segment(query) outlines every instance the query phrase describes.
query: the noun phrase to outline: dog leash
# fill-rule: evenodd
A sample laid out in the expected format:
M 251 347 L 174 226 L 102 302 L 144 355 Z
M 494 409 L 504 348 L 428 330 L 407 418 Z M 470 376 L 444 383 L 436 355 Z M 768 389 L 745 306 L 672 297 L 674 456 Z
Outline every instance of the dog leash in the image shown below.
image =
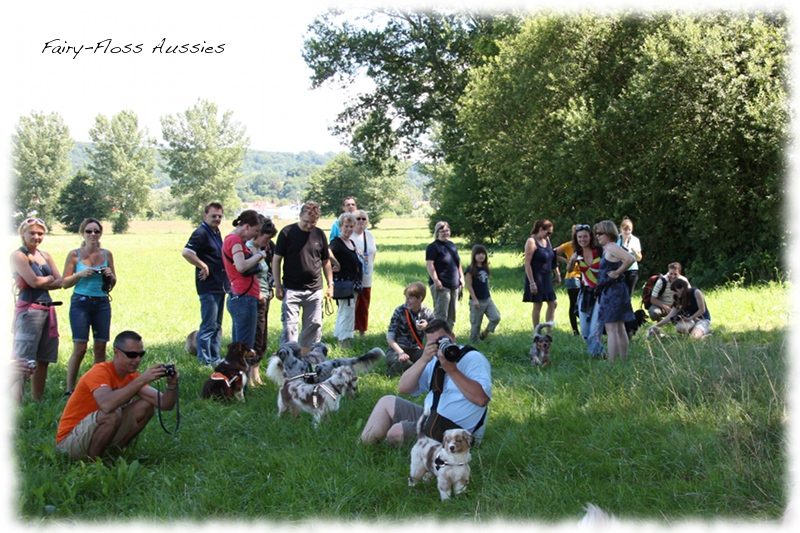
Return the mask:
M 300 378 L 305 379 L 311 377 L 316 377 L 317 373 L 313 372 L 312 373 L 308 373 L 300 374 L 294 376 L 286 379 L 285 382 L 287 383 L 289 382 Z
M 332 300 L 331 298 L 325 297 L 324 300 L 324 312 L 326 316 L 330 316 L 333 315 L 334 311 Z

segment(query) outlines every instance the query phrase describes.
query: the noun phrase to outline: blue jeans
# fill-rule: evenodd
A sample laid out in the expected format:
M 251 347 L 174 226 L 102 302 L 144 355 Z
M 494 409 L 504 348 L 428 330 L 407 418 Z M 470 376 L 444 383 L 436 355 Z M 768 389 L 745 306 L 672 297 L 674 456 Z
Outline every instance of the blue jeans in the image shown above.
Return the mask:
M 254 346 L 258 319 L 258 299 L 249 295 L 243 295 L 231 294 L 228 300 L 228 309 L 233 321 L 232 334 L 232 341 L 237 342 L 243 342 L 247 344 L 250 349 Z
M 201 314 L 201 323 L 198 330 L 197 341 L 197 355 L 198 361 L 202 364 L 211 364 L 211 362 L 220 359 L 220 348 L 222 332 L 222 322 L 225 304 L 225 293 L 207 293 L 199 295 Z
M 602 343 L 602 333 L 603 325 L 598 319 L 599 303 L 595 301 L 591 314 L 582 311 L 584 294 L 582 291 L 578 298 L 578 303 L 580 322 L 580 332 L 587 344 L 589 354 L 593 356 L 600 356 L 606 352 Z
M 91 328 L 95 342 L 108 342 L 110 338 L 111 306 L 108 297 L 91 297 L 73 293 L 71 298 L 69 314 L 73 342 L 88 342 L 90 329 Z

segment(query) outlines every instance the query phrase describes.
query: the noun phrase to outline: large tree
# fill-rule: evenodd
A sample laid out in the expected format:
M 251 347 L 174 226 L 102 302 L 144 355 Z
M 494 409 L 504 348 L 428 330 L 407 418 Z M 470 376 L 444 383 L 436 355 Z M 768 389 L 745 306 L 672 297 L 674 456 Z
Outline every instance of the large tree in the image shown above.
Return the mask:
M 475 239 L 495 240 L 520 247 L 535 218 L 551 218 L 565 241 L 570 225 L 631 216 L 646 249 L 642 269 L 661 272 L 670 261 L 680 261 L 689 271 L 693 282 L 719 282 L 745 272 L 760 278 L 776 275 L 785 243 L 781 212 L 786 168 L 785 151 L 788 139 L 787 38 L 785 19 L 762 14 L 642 15 L 584 16 L 540 14 L 527 22 L 518 36 L 505 42 L 496 61 L 473 72 L 460 115 L 466 142 L 450 156 L 451 171 L 435 177 L 439 215 Z
M 334 132 L 347 139 L 358 159 L 379 168 L 394 157 L 414 153 L 439 160 L 450 144 L 459 144 L 461 136 L 456 124 L 457 102 L 467 84 L 469 69 L 481 65 L 497 52 L 496 39 L 517 32 L 518 20 L 515 16 L 434 10 L 412 11 L 395 8 L 378 8 L 361 17 L 353 17 L 351 13 L 333 10 L 316 18 L 310 26 L 303 53 L 306 62 L 313 71 L 312 86 L 317 87 L 325 83 L 351 85 L 362 75 L 374 82 L 374 89 L 356 97 L 338 117 Z
M 166 160 L 165 170 L 172 180 L 171 193 L 181 201 L 180 215 L 197 223 L 202 220 L 202 208 L 211 201 L 221 202 L 227 211 L 232 211 L 240 205 L 234 189 L 249 142 L 244 126 L 234 120 L 232 112 L 228 110 L 219 117 L 216 104 L 200 99 L 195 106 L 180 114 L 161 117 L 162 135 L 166 143 L 163 153 Z
M 350 195 L 357 199 L 358 208 L 368 212 L 371 226 L 377 225 L 392 203 L 396 201 L 406 179 L 407 165 L 392 165 L 376 175 L 371 167 L 363 164 L 347 154 L 341 153 L 323 167 L 312 174 L 303 200 L 313 200 L 320 204 L 323 215 L 338 216 L 341 212 L 342 200 Z
M 58 200 L 57 217 L 66 231 L 77 233 L 81 222 L 86 218 L 92 217 L 101 220 L 107 220 L 110 214 L 109 204 L 104 196 L 103 189 L 87 171 L 82 169 L 77 171 L 62 189 Z
M 146 210 L 150 192 L 150 186 L 155 180 L 156 159 L 155 154 L 155 140 L 148 138 L 148 129 L 138 130 L 138 116 L 132 111 L 122 111 L 109 119 L 101 114 L 96 117 L 94 126 L 88 132 L 94 144 L 88 151 L 89 162 L 88 169 L 102 193 L 108 206 L 104 211 L 110 216 L 114 233 L 126 232 L 132 218 Z
M 17 125 L 12 140 L 13 179 L 14 185 L 13 202 L 14 220 L 16 224 L 29 215 L 36 215 L 50 225 L 55 215 L 55 205 L 61 185 L 67 178 L 71 170 L 69 153 L 74 143 L 70 136 L 68 128 L 57 113 L 46 114 L 34 111 L 30 116 L 21 117 Z

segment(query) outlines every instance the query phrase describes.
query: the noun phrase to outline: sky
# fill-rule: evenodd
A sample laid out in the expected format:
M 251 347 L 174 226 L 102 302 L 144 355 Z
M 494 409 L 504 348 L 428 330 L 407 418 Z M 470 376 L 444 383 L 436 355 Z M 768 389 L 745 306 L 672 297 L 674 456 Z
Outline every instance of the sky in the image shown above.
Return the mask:
M 10 138 L 20 117 L 35 111 L 59 113 L 76 141 L 89 141 L 88 131 L 99 113 L 109 117 L 127 108 L 136 112 L 151 136 L 160 139 L 160 117 L 185 111 L 202 99 L 216 103 L 220 111 L 232 111 L 234 118 L 246 127 L 251 149 L 288 152 L 313 151 L 321 153 L 346 149 L 327 131 L 351 94 L 332 88 L 310 90 L 310 72 L 301 58 L 303 36 L 314 17 L 333 4 L 329 1 L 299 0 L 278 3 L 234 0 L 134 0 L 119 2 L 88 0 L 72 2 L 10 0 L 0 10 L 0 65 L 5 75 L 0 103 L 0 130 Z M 648 9 L 675 8 L 700 9 L 752 7 L 786 9 L 794 18 L 797 9 L 786 2 L 687 1 L 647 2 Z M 587 7 L 598 9 L 640 8 L 646 2 L 550 1 L 493 2 L 493 7 L 544 7 L 559 10 Z M 52 53 L 44 44 L 90 48 L 109 38 L 113 47 L 142 45 L 141 53 L 99 53 L 84 49 L 77 53 Z M 165 46 L 202 44 L 225 49 L 221 54 L 166 54 L 152 51 L 165 38 Z M 439 2 L 438 7 L 486 7 L 486 2 Z M 795 205 L 797 189 L 794 165 L 787 186 L 790 202 Z M 5 163 L 4 177 L 9 175 L 9 143 L 0 143 L 0 161 Z M 0 198 L 9 198 L 8 179 L 0 179 Z M 364 7 L 377 2 L 338 2 L 339 7 Z M 796 233 L 797 215 L 787 217 L 787 226 Z M 797 52 L 791 58 L 796 73 Z

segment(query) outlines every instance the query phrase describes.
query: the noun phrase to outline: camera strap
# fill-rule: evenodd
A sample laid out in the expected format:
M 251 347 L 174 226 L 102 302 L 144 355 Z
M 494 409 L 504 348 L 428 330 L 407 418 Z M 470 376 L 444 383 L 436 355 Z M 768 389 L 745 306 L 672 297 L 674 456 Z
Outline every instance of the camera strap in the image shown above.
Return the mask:
M 431 408 L 431 416 L 438 412 L 437 408 L 443 388 L 446 373 L 437 359 L 434 366 L 433 373 L 430 384 L 430 390 L 433 394 L 433 402 Z M 483 414 L 477 425 L 470 431 L 473 435 L 484 423 L 488 410 L 488 406 L 484 408 Z M 465 355 L 470 352 L 476 350 L 473 346 L 466 345 L 461 348 L 459 356 L 459 360 Z
M 176 413 L 176 423 L 175 427 L 173 431 L 169 431 L 165 426 L 163 422 L 162 416 L 162 412 L 160 402 L 161 396 L 161 392 L 159 387 L 157 387 L 157 408 L 159 417 L 159 421 L 162 428 L 166 433 L 171 435 L 177 432 L 180 424 L 180 418 L 179 395 L 179 390 L 176 390 L 176 399 L 175 405 Z M 179 387 L 179 383 L 175 384 L 176 389 Z
M 404 310 L 411 334 L 417 344 L 418 348 L 422 349 L 424 346 L 418 334 L 416 327 L 416 323 L 412 319 L 409 309 L 406 307 Z

